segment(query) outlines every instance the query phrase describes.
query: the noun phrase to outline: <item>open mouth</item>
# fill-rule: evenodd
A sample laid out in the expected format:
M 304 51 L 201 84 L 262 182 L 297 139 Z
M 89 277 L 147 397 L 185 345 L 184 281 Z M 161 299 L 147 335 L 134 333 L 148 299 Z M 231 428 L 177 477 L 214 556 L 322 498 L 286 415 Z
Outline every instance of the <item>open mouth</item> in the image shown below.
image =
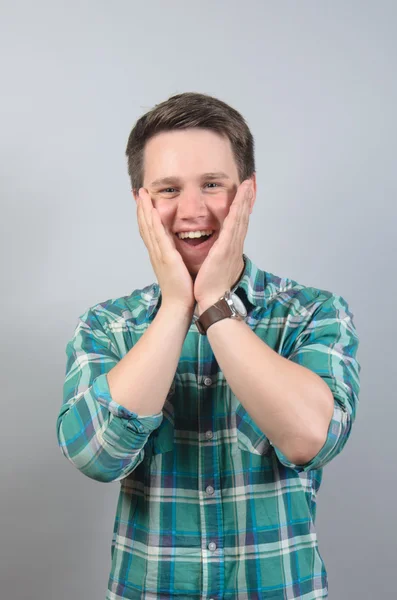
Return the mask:
M 200 249 L 204 249 L 209 246 L 212 242 L 215 235 L 214 231 L 211 235 L 207 236 L 202 236 L 199 238 L 188 238 L 182 239 L 177 236 L 178 242 L 186 248 L 195 248 L 199 247 Z

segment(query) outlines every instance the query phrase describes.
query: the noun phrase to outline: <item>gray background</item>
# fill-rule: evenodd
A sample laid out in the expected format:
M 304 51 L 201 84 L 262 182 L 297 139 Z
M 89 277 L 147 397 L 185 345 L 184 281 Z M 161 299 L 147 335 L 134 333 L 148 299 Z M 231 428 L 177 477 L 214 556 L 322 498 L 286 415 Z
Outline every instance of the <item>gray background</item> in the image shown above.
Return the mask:
M 216 95 L 238 109 L 246 118 L 256 140 L 258 195 L 246 239 L 245 252 L 264 270 L 343 295 L 350 305 L 361 340 L 358 357 L 362 366 L 360 403 L 353 433 L 344 451 L 326 469 L 318 500 L 317 528 L 320 548 L 328 570 L 331 600 L 393 598 L 396 563 L 395 363 L 396 227 L 396 3 L 392 1 L 210 2 L 65 1 L 1 2 L 1 126 L 2 358 L 1 479 L 0 594 L 6 600 L 98 600 L 104 598 L 110 566 L 110 547 L 119 483 L 105 485 L 85 477 L 62 456 L 56 441 L 56 420 L 61 404 L 66 357 L 65 348 L 79 317 L 91 304 L 127 294 L 156 280 L 139 233 L 124 155 L 127 138 L 137 117 L 174 93 L 197 91 Z

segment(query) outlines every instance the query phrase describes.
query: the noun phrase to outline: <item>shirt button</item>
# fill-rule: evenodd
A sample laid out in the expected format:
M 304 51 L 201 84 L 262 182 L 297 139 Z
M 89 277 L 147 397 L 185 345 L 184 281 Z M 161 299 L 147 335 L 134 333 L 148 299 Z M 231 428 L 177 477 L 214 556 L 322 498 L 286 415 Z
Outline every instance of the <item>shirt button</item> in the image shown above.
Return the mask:
M 214 488 L 210 485 L 206 487 L 206 492 L 207 494 L 212 495 L 214 492 Z
M 208 545 L 208 549 L 211 551 L 215 551 L 217 546 L 215 542 L 210 542 Z
M 213 432 L 209 430 L 207 432 L 206 430 L 205 437 L 208 439 L 212 439 L 213 437 Z
M 209 386 L 212 384 L 212 379 L 209 377 L 205 377 L 204 380 L 204 385 Z

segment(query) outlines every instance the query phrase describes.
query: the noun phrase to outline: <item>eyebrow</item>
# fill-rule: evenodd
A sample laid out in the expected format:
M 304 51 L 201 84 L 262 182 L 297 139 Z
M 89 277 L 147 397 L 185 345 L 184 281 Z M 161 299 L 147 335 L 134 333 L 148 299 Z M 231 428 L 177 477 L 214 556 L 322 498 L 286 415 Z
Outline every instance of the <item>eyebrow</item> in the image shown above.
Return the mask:
M 151 184 L 151 186 L 156 187 L 160 185 L 165 185 L 178 184 L 183 180 L 176 176 L 167 177 L 154 180 Z M 231 179 L 226 173 L 222 172 L 208 172 L 210 173 L 205 173 L 199 176 L 199 179 L 203 180 L 214 179 Z

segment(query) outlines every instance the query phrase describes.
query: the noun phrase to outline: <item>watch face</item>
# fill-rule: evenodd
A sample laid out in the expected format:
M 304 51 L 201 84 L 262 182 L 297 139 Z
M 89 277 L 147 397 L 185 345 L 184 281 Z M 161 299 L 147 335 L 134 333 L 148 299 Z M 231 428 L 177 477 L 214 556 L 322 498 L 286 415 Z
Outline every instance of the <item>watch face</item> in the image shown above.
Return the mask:
M 231 293 L 231 298 L 236 309 L 240 316 L 245 317 L 247 316 L 247 311 L 244 304 L 237 294 L 233 293 Z

